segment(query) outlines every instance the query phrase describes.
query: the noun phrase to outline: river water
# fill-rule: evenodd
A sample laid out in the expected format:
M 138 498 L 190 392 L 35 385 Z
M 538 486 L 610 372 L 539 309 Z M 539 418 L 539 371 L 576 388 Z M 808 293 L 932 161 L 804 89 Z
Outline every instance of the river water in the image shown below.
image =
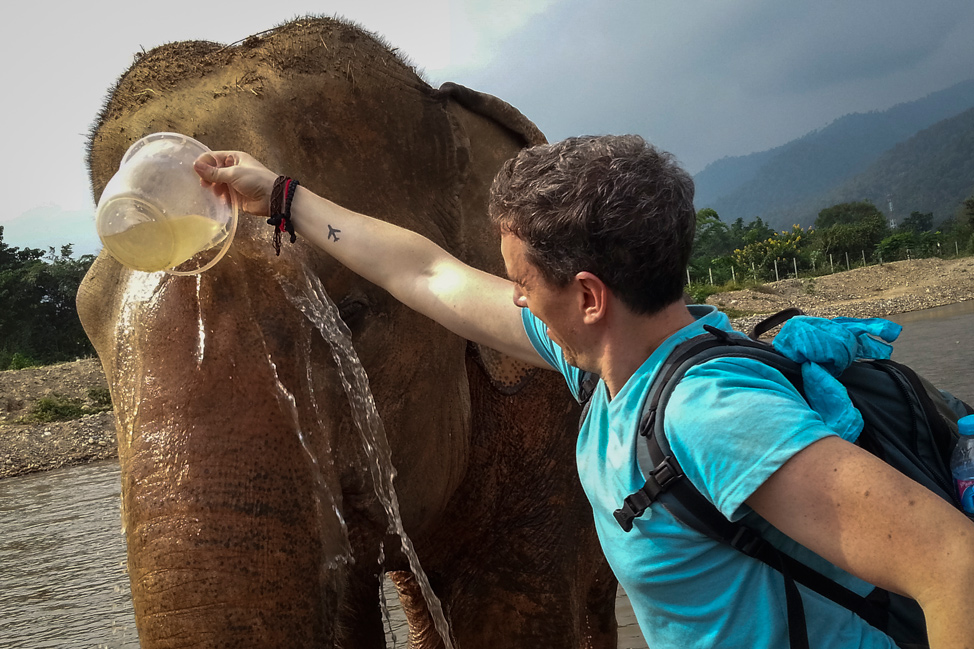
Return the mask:
M 138 645 L 126 574 L 124 538 L 121 533 L 118 463 L 107 462 L 0 480 L 0 646 L 6 649 L 89 648 L 136 649 Z M 974 301 L 890 318 L 905 326 L 892 358 L 913 366 L 939 386 L 974 404 L 974 343 L 969 334 L 974 331 Z M 620 594 L 616 607 L 620 625 L 620 648 L 645 648 L 624 594 Z M 401 615 L 392 615 L 392 630 L 397 639 L 396 646 L 405 647 L 407 634 Z M 394 591 L 387 589 L 387 599 L 395 599 Z M 393 645 L 387 628 L 388 646 Z

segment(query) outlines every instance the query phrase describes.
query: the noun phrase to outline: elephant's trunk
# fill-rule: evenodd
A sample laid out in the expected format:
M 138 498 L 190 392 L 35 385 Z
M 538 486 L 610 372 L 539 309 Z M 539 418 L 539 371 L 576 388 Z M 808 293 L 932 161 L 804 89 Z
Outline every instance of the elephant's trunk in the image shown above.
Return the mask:
M 268 362 L 268 346 L 252 320 L 232 317 L 215 305 L 241 297 L 220 294 L 232 291 L 230 282 L 205 282 L 199 298 L 195 279 L 168 277 L 152 308 L 143 308 L 134 329 L 118 333 L 112 390 L 119 422 L 124 524 L 127 532 L 130 579 L 142 647 L 303 647 L 330 644 L 334 631 L 331 627 L 345 574 L 323 554 L 322 540 L 333 559 L 344 545 L 339 519 L 321 520 L 316 511 L 316 476 L 296 433 L 296 413 L 278 384 L 277 369 Z

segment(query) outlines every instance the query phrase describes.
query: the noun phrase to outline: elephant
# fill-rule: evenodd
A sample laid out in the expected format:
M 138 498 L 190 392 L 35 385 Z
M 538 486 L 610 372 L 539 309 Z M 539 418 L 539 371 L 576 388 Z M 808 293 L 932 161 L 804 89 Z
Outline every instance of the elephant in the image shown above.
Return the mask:
M 615 581 L 602 555 L 573 463 L 578 409 L 557 373 L 536 370 L 460 338 L 402 305 L 301 239 L 273 254 L 272 227 L 243 213 L 228 253 L 215 267 L 195 276 L 131 271 L 103 251 L 93 263 L 78 292 L 78 313 L 105 370 L 116 412 L 128 567 L 139 636 L 142 647 L 383 647 L 385 641 L 379 601 L 384 574 L 396 585 L 414 647 L 616 647 Z M 140 54 L 111 91 L 89 137 L 88 164 L 96 201 L 130 145 L 150 132 L 184 132 L 215 150 L 240 149 L 339 204 L 419 232 L 466 262 L 489 272 L 503 273 L 497 234 L 485 214 L 489 187 L 497 168 L 522 147 L 545 141 L 537 127 L 505 101 L 452 83 L 434 89 L 392 48 L 365 30 L 338 19 L 307 16 L 229 46 L 208 42 L 177 42 Z M 330 344 L 296 306 L 294 295 L 315 281 L 333 298 L 365 373 L 390 447 L 402 526 L 436 599 L 427 598 L 378 495 Z M 437 601 L 450 628 L 444 640 L 434 624 Z

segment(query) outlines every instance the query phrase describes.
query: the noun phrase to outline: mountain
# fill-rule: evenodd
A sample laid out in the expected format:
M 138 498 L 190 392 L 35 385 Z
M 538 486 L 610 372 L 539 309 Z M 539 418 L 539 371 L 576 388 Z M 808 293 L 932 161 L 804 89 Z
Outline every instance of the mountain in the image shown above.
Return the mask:
M 716 161 L 695 176 L 697 208 L 713 207 L 725 223 L 740 217 L 748 222 L 758 215 L 777 229 L 789 228 L 793 223 L 811 226 L 819 209 L 835 203 L 822 203 L 828 195 L 842 187 L 855 176 L 864 172 L 886 152 L 925 129 L 974 107 L 974 78 L 912 102 L 897 105 L 885 111 L 850 114 L 836 120 L 829 125 L 779 147 L 767 151 Z M 880 193 L 878 205 L 885 202 L 887 190 Z
M 94 227 L 94 211 L 67 211 L 56 205 L 49 205 L 34 208 L 9 221 L 0 221 L 0 226 L 3 226 L 3 242 L 10 246 L 21 248 L 38 248 L 46 251 L 51 246 L 58 252 L 64 244 L 73 244 L 72 256 L 76 258 L 85 254 L 97 254 L 103 247 Z
M 897 145 L 882 155 L 862 173 L 855 176 L 823 196 L 818 203 L 822 208 L 839 203 L 868 200 L 887 211 L 892 203 L 892 217 L 900 221 L 914 211 L 934 214 L 934 224 L 954 216 L 963 200 L 974 195 L 974 107 L 957 116 L 940 122 Z M 815 205 L 808 205 L 805 210 L 815 209 Z

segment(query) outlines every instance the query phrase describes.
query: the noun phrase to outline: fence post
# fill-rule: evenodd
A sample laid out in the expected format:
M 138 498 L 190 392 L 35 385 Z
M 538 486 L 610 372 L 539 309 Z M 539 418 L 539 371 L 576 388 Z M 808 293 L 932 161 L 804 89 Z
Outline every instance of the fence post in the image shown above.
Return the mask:
M 794 269 L 795 273 L 795 278 L 798 279 L 797 258 L 793 258 Z
M 863 264 L 864 268 L 867 264 L 865 254 L 863 249 L 861 252 L 862 254 Z
M 732 282 L 736 284 L 736 274 L 733 266 L 731 266 L 732 278 Z
M 831 273 L 835 274 L 834 273 L 834 263 L 832 253 L 830 253 L 829 256 Z
M 845 253 L 845 254 L 847 265 L 847 270 L 851 270 L 851 266 L 848 252 Z
M 775 258 L 774 263 L 776 282 L 780 280 L 779 276 L 777 260 Z
M 712 270 L 712 267 L 709 267 L 709 274 L 710 284 L 711 286 L 714 285 Z
M 752 275 L 754 280 L 757 281 L 756 270 L 755 262 L 752 261 Z
M 688 266 L 686 270 L 687 281 L 687 285 L 690 285 L 691 283 L 689 270 Z

